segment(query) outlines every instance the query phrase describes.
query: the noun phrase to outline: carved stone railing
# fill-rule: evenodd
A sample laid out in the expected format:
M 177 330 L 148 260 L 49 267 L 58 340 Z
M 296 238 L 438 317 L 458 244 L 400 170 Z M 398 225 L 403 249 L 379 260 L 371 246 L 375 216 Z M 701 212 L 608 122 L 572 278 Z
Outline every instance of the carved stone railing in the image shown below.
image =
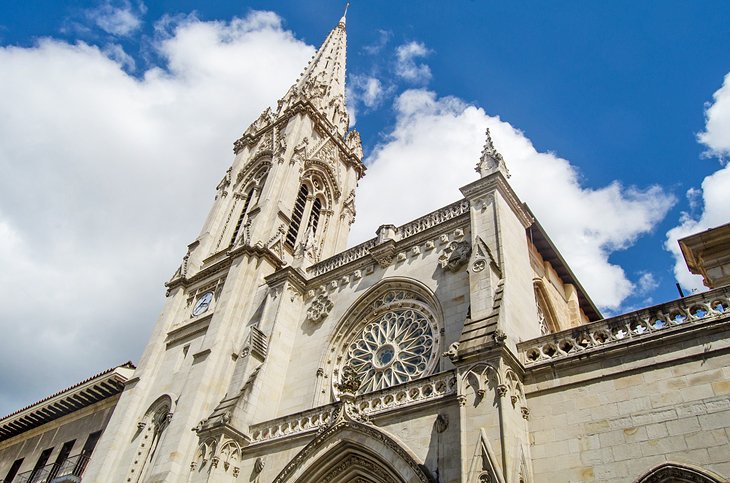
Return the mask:
M 396 238 L 400 240 L 410 237 L 469 212 L 470 205 L 468 200 L 462 200 L 459 201 L 423 216 L 415 220 L 396 228 Z M 373 238 L 343 252 L 311 266 L 307 270 L 310 275 L 315 277 L 331 271 L 339 267 L 360 259 L 365 257 L 370 253 L 370 249 L 376 246 L 377 238 Z
M 370 249 L 376 245 L 376 239 L 373 238 L 345 251 L 311 266 L 307 271 L 313 276 L 321 275 L 349 263 L 365 257 L 369 254 Z
M 450 371 L 437 374 L 427 378 L 365 394 L 358 397 L 356 403 L 361 411 L 369 415 L 377 414 L 397 408 L 418 404 L 448 396 L 456 393 L 456 377 L 454 372 Z
M 687 297 L 659 305 L 552 334 L 518 344 L 521 359 L 525 366 L 533 366 L 541 363 L 550 362 L 629 343 L 639 339 L 643 340 L 721 319 L 730 319 L 730 286 Z
M 362 412 L 368 415 L 374 415 L 386 412 L 393 409 L 420 404 L 439 399 L 456 393 L 456 377 L 454 371 L 449 371 L 408 383 L 361 395 L 356 398 L 355 403 Z M 315 431 L 330 421 L 336 406 L 335 403 L 317 408 L 253 425 L 250 427 L 251 444 L 263 443 L 290 437 Z
M 335 408 L 335 404 L 321 407 L 268 421 L 251 426 L 250 430 L 251 438 L 251 444 L 266 442 L 316 430 L 329 421 Z
M 470 203 L 465 198 L 452 204 L 430 213 L 415 220 L 399 227 L 395 230 L 400 240 L 415 235 L 432 227 L 443 223 L 469 212 Z

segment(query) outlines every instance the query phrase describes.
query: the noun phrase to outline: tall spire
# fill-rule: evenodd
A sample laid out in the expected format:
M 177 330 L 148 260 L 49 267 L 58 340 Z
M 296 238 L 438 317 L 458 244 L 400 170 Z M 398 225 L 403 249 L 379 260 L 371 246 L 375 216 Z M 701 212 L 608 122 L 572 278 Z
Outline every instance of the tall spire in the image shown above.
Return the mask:
M 344 135 L 347 130 L 349 122 L 345 107 L 345 82 L 346 48 L 347 39 L 345 23 L 347 8 L 342 18 L 330 33 L 304 70 L 303 74 L 287 93 L 283 99 L 279 101 L 279 111 L 288 107 L 300 96 L 312 102 L 316 109 L 332 123 L 340 134 Z
M 483 178 L 499 170 L 506 177 L 510 177 L 510 175 L 505 162 L 501 154 L 495 148 L 492 140 L 489 127 L 488 129 L 487 127 L 485 144 L 481 153 L 480 160 L 475 169 L 481 176 Z

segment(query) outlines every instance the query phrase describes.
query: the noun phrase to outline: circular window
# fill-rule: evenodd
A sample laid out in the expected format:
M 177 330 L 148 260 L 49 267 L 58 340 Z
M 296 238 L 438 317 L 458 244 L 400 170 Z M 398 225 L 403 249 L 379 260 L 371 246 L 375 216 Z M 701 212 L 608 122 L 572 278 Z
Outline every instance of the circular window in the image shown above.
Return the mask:
M 364 393 L 404 383 L 428 374 L 436 363 L 437 341 L 437 331 L 431 317 L 415 307 L 391 309 L 378 316 L 353 337 L 346 350 L 346 364 L 351 366 L 362 380 L 358 393 Z

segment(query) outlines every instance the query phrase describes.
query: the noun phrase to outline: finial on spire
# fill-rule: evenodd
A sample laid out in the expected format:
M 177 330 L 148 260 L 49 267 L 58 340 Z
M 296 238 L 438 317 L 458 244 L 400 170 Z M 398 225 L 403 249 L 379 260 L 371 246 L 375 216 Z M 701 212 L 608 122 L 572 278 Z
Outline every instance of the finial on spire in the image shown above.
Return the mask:
M 346 18 L 348 9 L 350 5 L 350 3 L 351 2 L 347 1 L 343 15 L 339 22 L 340 23 L 344 25 L 346 24 Z
M 475 169 L 480 174 L 482 178 L 499 171 L 506 177 L 509 179 L 510 175 L 505 162 L 501 154 L 495 149 L 491 136 L 490 129 L 486 128 L 486 140 L 480 158 L 480 160 Z

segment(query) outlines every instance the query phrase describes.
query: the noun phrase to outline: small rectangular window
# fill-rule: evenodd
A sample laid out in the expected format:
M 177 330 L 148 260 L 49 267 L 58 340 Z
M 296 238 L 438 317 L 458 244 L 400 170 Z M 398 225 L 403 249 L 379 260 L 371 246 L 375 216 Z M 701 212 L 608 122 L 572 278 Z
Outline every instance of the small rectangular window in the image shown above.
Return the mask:
M 23 460 L 23 458 L 22 458 L 15 460 L 9 471 L 6 475 L 3 481 L 5 483 L 11 483 L 17 474 L 22 464 Z

